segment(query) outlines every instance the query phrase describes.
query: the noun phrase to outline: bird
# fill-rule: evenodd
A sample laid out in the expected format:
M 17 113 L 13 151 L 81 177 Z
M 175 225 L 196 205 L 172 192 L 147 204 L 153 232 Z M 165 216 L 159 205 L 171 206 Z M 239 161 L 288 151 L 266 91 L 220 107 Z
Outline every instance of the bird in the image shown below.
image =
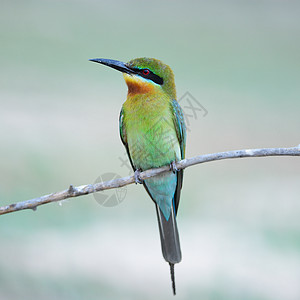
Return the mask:
M 122 72 L 128 88 L 127 98 L 122 107 L 119 118 L 119 128 L 121 140 L 124 145 L 134 172 L 135 183 L 142 183 L 148 194 L 155 204 L 160 236 L 163 257 L 169 263 L 173 294 L 176 295 L 174 265 L 180 262 L 182 257 L 176 219 L 183 181 L 183 170 L 176 169 L 176 162 L 185 158 L 186 138 L 186 128 L 183 111 L 176 99 L 176 90 L 174 76 L 172 69 L 158 59 L 142 57 L 133 59 L 126 63 L 117 60 L 98 58 L 89 60 L 101 64 Z M 160 167 L 170 165 L 170 171 L 151 178 L 140 180 L 140 173 L 148 169 Z

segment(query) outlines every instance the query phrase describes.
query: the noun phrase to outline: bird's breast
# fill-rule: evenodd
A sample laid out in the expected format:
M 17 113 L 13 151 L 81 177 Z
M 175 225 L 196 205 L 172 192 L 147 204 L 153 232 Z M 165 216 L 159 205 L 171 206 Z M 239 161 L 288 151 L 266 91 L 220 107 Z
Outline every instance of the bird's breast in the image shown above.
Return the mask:
M 151 98 L 153 99 L 141 99 L 130 110 L 130 103 L 125 102 L 123 106 L 124 112 L 124 123 L 126 130 L 127 140 L 129 152 L 134 166 L 143 170 L 155 167 L 159 167 L 168 164 L 172 161 L 180 159 L 180 148 L 169 105 L 162 100 Z

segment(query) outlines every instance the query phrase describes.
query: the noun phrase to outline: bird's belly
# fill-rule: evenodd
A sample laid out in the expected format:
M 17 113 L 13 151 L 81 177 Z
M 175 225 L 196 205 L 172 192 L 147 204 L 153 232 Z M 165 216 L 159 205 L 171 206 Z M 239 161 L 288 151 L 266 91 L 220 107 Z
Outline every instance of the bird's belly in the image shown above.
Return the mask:
M 161 118 L 147 125 L 151 126 L 136 126 L 134 132 L 127 136 L 129 150 L 134 166 L 138 169 L 146 170 L 150 168 L 159 167 L 181 159 L 180 148 L 174 125 Z

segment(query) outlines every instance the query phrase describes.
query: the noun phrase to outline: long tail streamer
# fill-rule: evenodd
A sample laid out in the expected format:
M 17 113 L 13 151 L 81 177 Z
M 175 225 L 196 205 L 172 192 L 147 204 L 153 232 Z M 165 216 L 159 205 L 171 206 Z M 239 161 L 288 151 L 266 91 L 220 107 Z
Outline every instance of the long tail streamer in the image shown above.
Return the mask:
M 172 284 L 173 294 L 176 295 L 176 291 L 175 278 L 174 268 L 174 264 L 170 263 L 169 262 L 170 267 L 170 271 Z

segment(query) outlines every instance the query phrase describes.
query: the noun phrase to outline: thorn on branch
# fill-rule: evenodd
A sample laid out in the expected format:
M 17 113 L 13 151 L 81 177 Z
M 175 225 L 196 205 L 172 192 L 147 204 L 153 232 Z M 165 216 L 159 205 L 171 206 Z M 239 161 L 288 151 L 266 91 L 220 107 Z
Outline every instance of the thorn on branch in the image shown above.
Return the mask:
M 73 195 L 76 193 L 76 189 L 74 188 L 72 184 L 69 186 L 68 193 L 68 194 L 72 196 Z

